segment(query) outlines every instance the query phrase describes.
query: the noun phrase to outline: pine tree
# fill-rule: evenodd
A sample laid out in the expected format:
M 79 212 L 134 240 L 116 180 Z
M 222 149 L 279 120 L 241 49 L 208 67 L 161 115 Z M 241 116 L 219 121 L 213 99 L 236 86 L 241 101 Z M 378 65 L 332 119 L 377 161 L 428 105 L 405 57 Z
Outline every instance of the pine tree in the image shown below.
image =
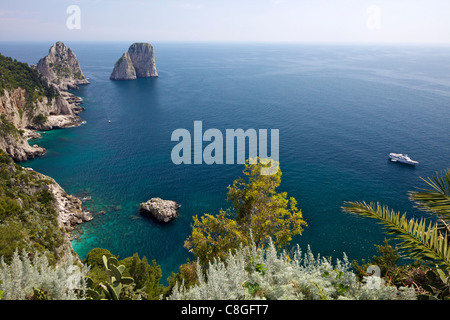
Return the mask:
M 199 260 L 202 265 L 215 258 L 223 259 L 229 251 L 237 249 L 241 244 L 248 245 L 252 242 L 258 247 L 264 247 L 271 238 L 277 248 L 282 248 L 289 244 L 293 237 L 302 233 L 303 227 L 307 225 L 303 218 L 301 210 L 297 209 L 297 201 L 292 197 L 288 199 L 286 192 L 277 192 L 281 182 L 281 169 L 274 174 L 270 175 L 261 174 L 266 165 L 263 160 L 254 164 L 247 162 L 243 171 L 246 178 L 240 178 L 236 180 L 228 188 L 227 200 L 233 205 L 229 210 L 221 210 L 217 216 L 206 214 L 199 218 L 195 215 L 191 234 L 185 242 L 185 247 L 189 249 Z

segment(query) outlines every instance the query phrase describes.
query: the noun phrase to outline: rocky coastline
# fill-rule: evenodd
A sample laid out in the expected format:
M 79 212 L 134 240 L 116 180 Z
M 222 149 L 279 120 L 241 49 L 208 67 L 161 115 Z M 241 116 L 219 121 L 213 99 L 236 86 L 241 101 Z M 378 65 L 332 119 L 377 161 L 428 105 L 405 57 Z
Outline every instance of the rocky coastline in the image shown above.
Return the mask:
M 55 208 L 58 213 L 58 217 L 57 218 L 59 227 L 63 228 L 67 232 L 69 233 L 74 230 L 75 227 L 81 223 L 91 221 L 93 218 L 92 213 L 84 209 L 82 204 L 82 200 L 74 196 L 69 194 L 52 178 L 37 172 L 36 173 L 39 177 L 44 180 L 51 181 L 48 185 L 48 190 L 53 196 L 55 200 Z M 25 168 L 26 170 L 33 171 L 33 169 L 29 168 Z
M 84 111 L 82 99 L 67 90 L 77 90 L 80 85 L 90 84 L 84 75 L 74 52 L 62 42 L 56 42 L 50 49 L 48 55 L 40 60 L 36 65 L 29 66 L 28 72 L 32 69 L 38 71 L 38 76 L 53 93 L 49 95 L 40 94 L 36 99 L 33 94 L 34 89 L 28 90 L 21 87 L 0 89 L 4 91 L 0 95 L 0 149 L 4 151 L 16 162 L 20 162 L 37 157 L 43 156 L 46 152 L 45 148 L 30 144 L 28 140 L 41 138 L 41 131 L 45 131 L 82 125 L 83 121 L 79 115 Z M 86 210 L 83 205 L 83 200 L 67 193 L 55 180 L 30 168 L 23 168 L 40 179 L 48 182 L 45 187 L 53 196 L 54 201 L 53 206 L 57 213 L 58 226 L 66 232 L 66 241 L 70 246 L 71 233 L 77 225 L 94 219 L 92 213 Z M 153 47 L 147 43 L 133 43 L 116 63 L 110 79 L 115 80 L 129 80 L 145 77 L 159 77 L 156 68 Z M 166 223 L 177 218 L 179 206 L 176 202 L 157 198 L 153 198 L 141 204 L 140 211 L 144 214 L 149 213 L 157 220 Z
M 69 92 L 68 89 L 78 89 L 80 85 L 90 84 L 81 70 L 80 65 L 73 51 L 61 42 L 56 42 L 50 49 L 48 55 L 40 60 L 36 65 L 31 65 L 30 68 L 38 70 L 40 78 L 51 89 L 54 94 L 49 96 L 40 96 L 36 99 L 30 101 L 30 92 L 20 87 L 5 89 L 0 97 L 1 132 L 0 137 L 0 149 L 4 150 L 14 161 L 19 162 L 45 155 L 46 149 L 36 145 L 30 145 L 28 140 L 41 138 L 39 131 L 45 131 L 82 125 L 83 121 L 79 115 L 84 109 L 82 99 Z M 58 225 L 67 232 L 67 239 L 70 245 L 70 232 L 80 223 L 92 220 L 92 214 L 83 208 L 81 200 L 69 194 L 53 179 L 45 175 L 36 172 L 37 176 L 44 180 L 50 181 L 47 188 L 55 200 L 54 205 L 55 209 L 58 213 Z M 35 172 L 30 167 L 24 169 Z
M 31 67 L 37 69 L 46 85 L 52 88 L 55 93 L 53 97 L 42 96 L 30 102 L 31 93 L 20 87 L 12 89 L 5 89 L 0 98 L 0 112 L 3 124 L 11 129 L 0 135 L 0 149 L 4 150 L 16 161 L 25 161 L 45 154 L 45 149 L 37 146 L 33 147 L 28 144 L 27 140 L 31 137 L 37 137 L 36 131 L 44 131 L 81 125 L 83 121 L 78 115 L 85 109 L 80 105 L 83 103 L 82 99 L 67 91 L 69 89 L 75 89 L 80 85 L 89 83 L 82 72 L 75 54 L 61 42 L 57 42 L 50 49 L 48 55 L 40 60 L 37 65 Z

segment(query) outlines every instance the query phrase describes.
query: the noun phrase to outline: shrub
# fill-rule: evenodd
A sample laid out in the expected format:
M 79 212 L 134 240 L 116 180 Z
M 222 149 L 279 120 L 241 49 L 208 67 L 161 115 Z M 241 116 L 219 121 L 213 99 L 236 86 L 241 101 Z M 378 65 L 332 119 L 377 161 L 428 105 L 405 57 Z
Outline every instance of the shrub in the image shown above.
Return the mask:
M 248 299 L 281 299 L 298 300 L 337 299 L 371 300 L 416 299 L 414 289 L 405 287 L 398 289 L 394 286 L 386 285 L 381 278 L 375 276 L 365 277 L 361 283 L 351 270 L 351 265 L 345 255 L 342 261 L 338 260 L 333 266 L 330 259 L 314 256 L 309 248 L 305 254 L 297 246 L 292 258 L 284 252 L 279 255 L 271 242 L 267 249 L 257 249 L 254 245 L 249 247 L 242 247 L 223 261 L 214 260 L 210 263 L 205 276 L 199 267 L 197 271 L 199 283 L 187 289 L 181 284 L 177 283 L 168 299 L 174 300 L 181 299 L 214 299 L 225 300 Z
M 0 291 L 3 291 L 3 299 L 8 300 L 43 299 L 62 300 L 72 300 L 83 299 L 85 290 L 84 277 L 87 271 L 85 267 L 75 264 L 70 253 L 68 259 L 61 262 L 58 266 L 54 267 L 49 264 L 46 256 L 37 252 L 34 253 L 34 258 L 30 259 L 27 252 L 24 249 L 20 255 L 17 249 L 13 256 L 11 263 L 7 265 L 2 256 L 0 260 Z
M 47 121 L 47 117 L 45 116 L 41 113 L 39 114 L 33 118 L 33 124 L 37 126 L 41 126 L 45 124 Z

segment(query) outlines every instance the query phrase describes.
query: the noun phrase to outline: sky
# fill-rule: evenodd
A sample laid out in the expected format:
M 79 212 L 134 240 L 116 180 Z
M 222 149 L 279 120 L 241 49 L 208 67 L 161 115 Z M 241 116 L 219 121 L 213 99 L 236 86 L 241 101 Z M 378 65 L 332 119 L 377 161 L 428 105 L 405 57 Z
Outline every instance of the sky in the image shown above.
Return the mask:
M 143 41 L 147 42 L 168 41 L 180 41 L 201 42 L 205 41 L 234 42 L 295 42 L 354 43 L 419 43 L 450 44 L 450 0 L 444 0 L 41 0 L 0 0 L 0 41 Z

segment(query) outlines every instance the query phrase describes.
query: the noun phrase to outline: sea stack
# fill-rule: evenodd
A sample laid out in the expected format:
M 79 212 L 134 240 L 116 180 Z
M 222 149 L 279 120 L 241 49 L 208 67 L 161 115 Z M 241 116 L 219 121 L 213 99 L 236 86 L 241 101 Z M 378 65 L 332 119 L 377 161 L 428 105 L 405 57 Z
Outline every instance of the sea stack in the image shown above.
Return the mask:
M 78 85 L 89 84 L 89 82 L 85 77 L 75 54 L 70 48 L 67 48 L 63 42 L 56 42 L 50 49 L 47 56 L 39 60 L 36 67 L 39 72 L 43 75 L 48 84 L 57 87 L 59 90 L 78 89 Z
M 128 52 L 125 52 L 121 58 L 115 63 L 114 69 L 110 77 L 111 80 L 132 80 L 137 78 L 136 75 L 135 69 L 133 66 L 130 56 Z
M 114 69 L 110 77 L 111 80 L 132 80 L 138 78 L 158 77 L 158 73 L 156 68 L 154 50 L 153 46 L 148 43 L 134 43 L 129 48 L 115 64 Z
M 174 201 L 168 200 L 164 200 L 160 198 L 153 198 L 148 201 L 140 204 L 140 212 L 145 214 L 149 213 L 155 218 L 159 221 L 166 223 L 177 218 L 178 216 L 178 209 L 181 206 Z

